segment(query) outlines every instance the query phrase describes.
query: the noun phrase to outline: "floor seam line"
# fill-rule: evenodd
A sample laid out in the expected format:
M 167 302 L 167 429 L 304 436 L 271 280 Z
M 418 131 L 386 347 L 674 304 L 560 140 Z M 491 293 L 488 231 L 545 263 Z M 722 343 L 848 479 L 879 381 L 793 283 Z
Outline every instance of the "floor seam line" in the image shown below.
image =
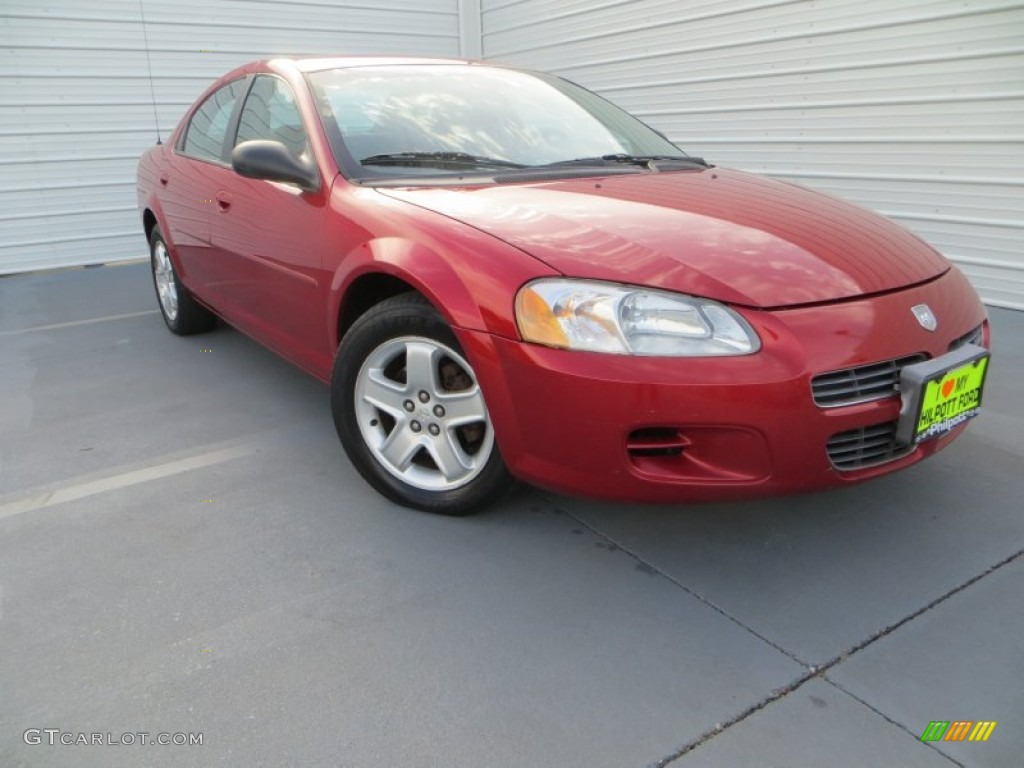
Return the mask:
M 922 607 L 874 633 L 864 640 L 841 653 L 819 667 L 820 671 L 825 672 L 908 623 L 928 612 L 942 603 L 972 586 L 987 576 L 1013 562 L 1024 555 L 1024 549 L 1020 549 L 944 593 Z
M 609 535 L 549 499 L 557 510 L 596 535 L 610 543 L 634 560 L 647 566 L 681 590 L 755 637 L 807 669 L 807 673 L 781 689 L 776 690 L 728 720 L 703 733 L 677 750 L 651 764 L 652 768 L 663 768 L 761 709 L 795 691 L 810 679 L 820 677 L 832 684 L 826 673 L 831 669 L 872 644 L 925 613 L 994 572 L 1024 555 L 1023 548 L 949 590 L 912 613 L 872 634 L 864 640 L 822 664 L 816 665 L 806 662 L 748 626 L 716 604 L 644 558 Z
M 916 742 L 925 746 L 931 749 L 952 763 L 959 768 L 966 768 L 963 764 L 941 751 L 930 742 L 923 741 L 913 732 L 903 724 L 893 719 L 860 697 L 848 690 L 836 681 L 824 674 L 821 678 L 827 683 L 864 706 L 887 722 L 913 738 Z
M 589 530 L 612 544 L 619 550 L 635 560 L 651 569 L 674 585 L 761 641 L 768 645 L 791 660 L 813 673 L 817 671 L 815 665 L 806 662 L 791 652 L 762 635 L 733 616 L 709 599 L 685 585 L 675 578 L 602 531 L 589 524 L 565 509 L 555 506 L 558 510 Z
M 649 768 L 664 768 L 759 711 L 794 692 L 811 680 L 819 677 L 820 673 L 812 670 L 782 688 L 774 690 L 769 696 L 763 698 L 723 723 L 716 724 L 714 728 L 709 729 L 674 752 L 667 755 L 650 764 Z
M 979 581 L 994 572 L 1008 565 L 1024 555 L 1024 549 L 1021 549 L 945 593 L 928 604 L 891 625 L 880 630 L 863 641 L 818 667 L 810 666 L 810 672 L 785 688 L 764 699 L 723 724 L 717 725 L 686 744 L 676 751 L 652 764 L 652 768 L 663 768 L 763 708 L 796 690 L 809 680 L 818 677 L 828 680 L 826 673 L 834 667 L 846 661 L 852 656 L 865 648 Z

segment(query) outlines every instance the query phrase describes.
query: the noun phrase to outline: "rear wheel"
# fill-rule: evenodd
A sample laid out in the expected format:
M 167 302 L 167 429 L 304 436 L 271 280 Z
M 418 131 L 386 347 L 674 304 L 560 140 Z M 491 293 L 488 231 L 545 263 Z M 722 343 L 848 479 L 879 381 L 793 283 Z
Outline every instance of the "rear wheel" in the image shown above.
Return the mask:
M 176 275 L 167 245 L 158 226 L 153 229 L 150 237 L 151 267 L 154 285 L 163 317 L 168 328 L 174 333 L 180 335 L 190 335 L 211 330 L 216 322 L 215 316 L 208 310 L 193 299 Z
M 467 515 L 497 499 L 512 482 L 497 448 L 483 393 L 454 334 L 437 311 L 418 294 L 406 294 L 383 301 L 357 320 L 340 345 L 334 367 L 331 388 L 333 419 L 345 450 L 361 475 L 384 496 L 404 505 L 440 514 Z

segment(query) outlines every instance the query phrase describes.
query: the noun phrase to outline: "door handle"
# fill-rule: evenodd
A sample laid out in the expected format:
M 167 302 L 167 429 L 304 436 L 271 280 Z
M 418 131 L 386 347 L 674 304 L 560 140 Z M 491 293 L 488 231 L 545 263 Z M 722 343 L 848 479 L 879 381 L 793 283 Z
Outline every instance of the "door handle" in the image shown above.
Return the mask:
M 230 208 L 232 201 L 232 196 L 226 192 L 222 191 L 217 193 L 216 198 L 218 208 L 222 211 L 226 211 Z

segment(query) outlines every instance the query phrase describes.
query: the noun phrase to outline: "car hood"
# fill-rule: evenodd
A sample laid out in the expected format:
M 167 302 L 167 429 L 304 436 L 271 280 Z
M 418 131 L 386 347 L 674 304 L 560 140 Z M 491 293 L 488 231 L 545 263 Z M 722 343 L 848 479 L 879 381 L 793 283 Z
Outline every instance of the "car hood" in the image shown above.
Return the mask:
M 734 171 L 715 169 L 575 178 L 540 183 L 491 185 L 483 187 L 378 188 L 381 193 L 436 212 L 481 230 L 521 249 L 566 275 L 658 287 L 742 305 L 770 308 L 831 301 L 901 288 L 937 277 L 950 265 L 933 249 L 901 227 L 880 216 L 834 198 L 794 185 Z

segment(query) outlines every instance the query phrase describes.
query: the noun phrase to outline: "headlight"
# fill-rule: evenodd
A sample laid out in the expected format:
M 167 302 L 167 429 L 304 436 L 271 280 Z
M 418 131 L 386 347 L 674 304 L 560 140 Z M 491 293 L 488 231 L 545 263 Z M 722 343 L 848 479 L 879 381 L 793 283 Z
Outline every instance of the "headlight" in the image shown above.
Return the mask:
M 515 310 L 518 328 L 524 340 L 558 348 L 619 354 L 653 356 L 719 356 L 752 354 L 760 349 L 760 340 L 746 321 L 734 311 L 717 302 L 668 292 L 594 281 L 563 279 L 540 279 L 525 285 L 516 295 Z

